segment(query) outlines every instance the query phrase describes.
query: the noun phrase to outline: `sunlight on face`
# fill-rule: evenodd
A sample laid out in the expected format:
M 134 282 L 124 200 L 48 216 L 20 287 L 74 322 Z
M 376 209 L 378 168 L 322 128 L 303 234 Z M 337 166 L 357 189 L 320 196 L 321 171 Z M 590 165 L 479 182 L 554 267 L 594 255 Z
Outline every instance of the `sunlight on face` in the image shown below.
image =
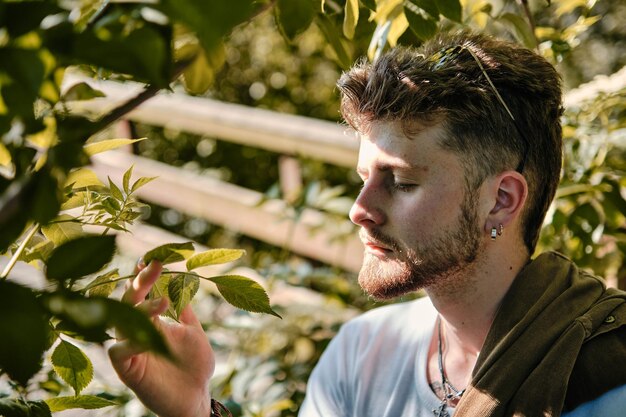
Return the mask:
M 370 231 L 372 237 L 394 249 L 395 258 L 383 259 L 370 254 L 366 254 L 359 276 L 359 283 L 365 292 L 376 299 L 389 299 L 422 289 L 443 281 L 474 262 L 478 254 L 482 237 L 475 203 L 470 192 L 466 192 L 464 200 L 461 206 L 461 212 L 455 223 L 444 229 L 436 235 L 415 243 L 412 248 L 378 232 Z

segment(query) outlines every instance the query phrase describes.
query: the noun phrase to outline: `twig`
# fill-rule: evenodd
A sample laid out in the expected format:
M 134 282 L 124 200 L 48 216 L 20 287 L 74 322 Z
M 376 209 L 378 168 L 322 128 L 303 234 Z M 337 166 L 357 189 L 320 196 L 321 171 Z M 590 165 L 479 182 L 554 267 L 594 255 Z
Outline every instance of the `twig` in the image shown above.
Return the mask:
M 110 279 L 110 280 L 102 282 L 88 284 L 88 285 L 80 289 L 81 292 L 85 292 L 94 288 L 112 283 L 117 282 L 124 280 L 137 278 L 135 273 L 130 275 L 122 276 Z M 210 277 L 204 277 L 194 272 L 188 271 L 162 271 L 159 275 L 190 275 L 206 280 L 210 280 Z
M 146 101 L 153 97 L 162 90 L 162 87 L 153 85 L 149 85 L 140 93 L 126 102 L 115 108 L 104 116 L 100 120 L 96 122 L 99 126 L 98 130 L 102 130 L 110 124 L 121 118 L 133 110 Z M 175 63 L 172 80 L 175 80 L 194 60 L 196 57 L 195 55 L 190 58 Z
M 39 229 L 39 224 L 35 223 L 22 242 L 16 251 L 13 255 L 0 276 L 0 280 L 5 280 L 10 272 L 12 270 L 21 254 L 24 250 L 29 242 L 35 234 Z
M 535 43 L 535 47 L 539 52 L 539 42 L 536 36 L 535 29 L 536 29 L 534 21 L 528 4 L 528 0 L 518 0 L 523 8 L 527 19 L 530 26 L 531 32 Z
M 248 22 L 260 15 L 274 6 L 277 0 L 272 0 L 260 7 L 247 19 Z

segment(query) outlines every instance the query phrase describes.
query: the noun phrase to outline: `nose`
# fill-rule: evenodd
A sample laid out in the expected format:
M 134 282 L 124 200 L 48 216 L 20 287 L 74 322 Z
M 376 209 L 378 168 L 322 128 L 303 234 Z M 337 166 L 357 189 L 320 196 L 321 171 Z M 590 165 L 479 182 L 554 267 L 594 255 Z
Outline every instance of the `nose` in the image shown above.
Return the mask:
M 349 214 L 350 220 L 357 225 L 364 227 L 381 226 L 385 221 L 386 217 L 384 213 L 380 208 L 383 203 L 381 194 L 381 190 L 377 190 L 374 184 L 366 182 L 351 208 Z

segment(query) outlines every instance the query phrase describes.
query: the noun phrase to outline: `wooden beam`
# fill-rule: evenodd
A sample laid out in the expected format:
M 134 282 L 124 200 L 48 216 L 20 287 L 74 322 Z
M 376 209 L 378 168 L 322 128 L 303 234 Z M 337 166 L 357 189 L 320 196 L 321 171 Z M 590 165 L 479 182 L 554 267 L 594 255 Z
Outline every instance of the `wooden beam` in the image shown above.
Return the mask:
M 133 164 L 133 178 L 158 176 L 155 180 L 137 191 L 137 196 L 146 201 L 171 208 L 192 216 L 200 217 L 229 229 L 264 241 L 279 247 L 286 247 L 298 254 L 352 271 L 359 271 L 362 260 L 363 247 L 356 233 L 352 233 L 341 240 L 335 240 L 328 230 L 318 227 L 328 222 L 328 217 L 322 212 L 306 208 L 297 222 L 285 217 L 288 209 L 282 200 L 271 200 L 259 205 L 262 200 L 262 194 L 258 192 L 194 173 L 159 162 L 120 151 L 111 151 L 93 156 L 93 169 L 104 181 L 108 175 L 117 182 L 121 181 L 123 173 Z
M 176 93 L 163 92 L 145 103 L 128 115 L 129 119 L 138 122 L 216 138 L 292 156 L 300 156 L 324 161 L 328 163 L 351 168 L 356 166 L 358 147 L 358 141 L 353 130 L 335 123 L 307 117 L 285 114 L 263 109 L 228 103 Z M 63 83 L 67 86 L 80 82 L 86 82 L 105 93 L 107 97 L 78 102 L 68 103 L 72 112 L 103 115 L 121 103 L 138 94 L 142 90 L 136 84 L 94 80 L 70 74 Z

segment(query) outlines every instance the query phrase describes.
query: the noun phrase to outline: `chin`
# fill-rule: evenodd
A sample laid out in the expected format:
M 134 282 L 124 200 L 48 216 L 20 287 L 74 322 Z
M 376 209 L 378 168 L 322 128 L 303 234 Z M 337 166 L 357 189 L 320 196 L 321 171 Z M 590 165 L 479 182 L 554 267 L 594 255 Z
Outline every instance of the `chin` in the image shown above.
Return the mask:
M 406 264 L 397 260 L 387 259 L 381 259 L 372 255 L 366 255 L 363 265 L 359 273 L 358 280 L 359 284 L 365 293 L 376 300 L 388 300 L 408 294 L 417 291 L 426 287 L 430 284 L 429 280 L 416 275 Z

